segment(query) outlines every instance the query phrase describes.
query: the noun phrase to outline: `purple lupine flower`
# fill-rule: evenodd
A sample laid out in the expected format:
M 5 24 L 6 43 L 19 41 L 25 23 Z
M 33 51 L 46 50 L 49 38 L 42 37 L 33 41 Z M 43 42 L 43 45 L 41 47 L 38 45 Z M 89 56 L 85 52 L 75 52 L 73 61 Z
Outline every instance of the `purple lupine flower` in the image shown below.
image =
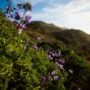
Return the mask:
M 54 76 L 53 80 L 58 80 L 59 76 Z
M 28 24 L 31 23 L 31 20 L 28 20 L 27 22 Z
M 21 34 L 22 30 L 20 27 L 18 33 Z
M 16 12 L 15 19 L 18 20 L 22 20 L 23 18 L 23 13 L 19 12 Z
M 25 44 L 25 41 L 21 42 L 24 44 Z
M 19 12 L 18 14 L 21 20 L 23 17 L 23 13 Z
M 46 79 L 46 77 L 44 76 L 42 76 L 42 81 L 45 81 Z
M 58 68 L 60 66 L 58 62 L 55 62 L 55 64 Z
M 69 71 L 69 73 L 73 74 L 73 70 L 71 69 L 67 70 Z
M 55 52 L 56 53 L 52 53 L 53 57 L 57 57 L 58 54 Z
M 51 65 L 51 69 L 53 69 L 53 65 Z
M 60 63 L 62 63 L 62 60 L 60 59 L 57 61 Z
M 47 54 L 49 50 L 45 50 L 45 51 Z
M 61 53 L 59 51 L 58 55 L 59 57 Z
M 53 52 L 52 54 L 53 58 L 55 56 Z
M 60 69 L 63 69 L 63 65 L 60 64 Z
M 52 53 L 50 50 L 49 52 L 50 56 Z
M 38 50 L 38 47 L 37 46 L 33 46 L 34 49 Z
M 52 76 L 57 73 L 55 72 L 57 71 L 52 71 L 54 72 L 51 72 L 51 76 Z
M 54 56 L 57 56 L 57 53 L 55 51 Z
M 26 24 L 21 24 L 21 28 L 24 29 L 26 28 Z
M 31 19 L 31 16 L 27 16 L 25 17 L 27 21 Z
M 64 58 L 62 61 L 62 64 L 66 63 L 65 62 Z
M 30 12 L 31 11 L 27 11 L 25 15 L 25 17 L 26 21 L 27 21 L 31 19 Z
M 31 17 L 32 16 L 26 16 L 25 19 L 26 17 L 26 22 L 29 23 L 31 23 L 31 19 L 30 21 Z
M 48 58 L 51 58 L 50 54 L 49 56 L 48 54 Z
M 24 48 L 25 52 L 27 49 L 26 45 Z
M 58 56 L 62 55 L 61 54 L 61 50 L 58 50 Z
M 50 60 L 53 61 L 53 57 L 52 56 Z
M 59 59 L 58 62 L 62 64 L 66 63 L 65 62 L 65 60 L 63 59 Z

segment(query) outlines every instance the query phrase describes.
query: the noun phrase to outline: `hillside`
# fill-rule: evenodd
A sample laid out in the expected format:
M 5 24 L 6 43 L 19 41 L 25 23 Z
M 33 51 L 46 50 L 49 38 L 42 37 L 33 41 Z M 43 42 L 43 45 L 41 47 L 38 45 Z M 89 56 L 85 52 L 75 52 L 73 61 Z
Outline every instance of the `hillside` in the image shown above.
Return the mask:
M 64 46 L 63 48 L 60 44 L 61 42 L 61 44 L 63 43 L 58 40 L 57 41 L 55 37 L 52 33 L 56 32 L 54 31 L 49 31 L 49 29 L 47 29 L 48 33 L 44 34 L 40 33 L 37 29 L 38 27 L 37 23 L 34 30 L 33 28 L 28 27 L 27 30 L 22 30 L 22 32 L 20 33 L 18 33 L 18 26 L 17 26 L 11 22 L 6 18 L 5 17 L 1 11 L 0 13 L 0 90 L 90 90 L 90 67 L 85 58 L 79 55 L 71 49 L 68 48 Z M 49 28 L 53 26 L 55 28 L 56 28 L 58 32 L 60 28 L 57 27 L 53 25 L 49 25 L 49 27 L 47 23 L 47 27 L 44 28 Z M 44 37 L 42 41 L 40 39 L 39 41 L 40 38 L 37 39 L 38 36 L 40 36 Z M 50 33 L 52 37 L 49 37 Z
M 90 51 L 90 35 L 87 34 L 82 31 L 78 30 L 72 29 L 61 28 L 56 26 L 52 24 L 48 24 L 44 22 L 40 21 L 33 21 L 29 26 L 28 24 L 28 29 L 24 32 L 26 32 L 32 37 L 35 39 L 39 36 L 42 36 L 46 38 L 42 40 L 44 41 L 43 42 L 54 44 L 57 43 L 62 45 L 63 46 L 71 48 L 76 51 L 77 51 L 84 56 L 85 56 L 89 57 Z M 34 33 L 36 34 L 33 34 Z

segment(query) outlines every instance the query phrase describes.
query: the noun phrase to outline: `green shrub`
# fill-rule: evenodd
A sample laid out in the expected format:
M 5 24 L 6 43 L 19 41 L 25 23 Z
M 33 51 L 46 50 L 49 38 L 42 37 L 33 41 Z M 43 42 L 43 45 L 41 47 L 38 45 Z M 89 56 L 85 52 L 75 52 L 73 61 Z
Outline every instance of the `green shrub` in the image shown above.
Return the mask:
M 39 89 L 50 90 L 48 89 L 52 88 L 52 90 L 56 90 L 61 89 L 59 90 L 65 89 L 64 84 L 63 76 L 64 77 L 66 78 L 67 74 L 64 69 L 63 72 L 62 74 L 62 71 L 58 69 L 54 63 L 49 61 L 46 54 L 43 50 L 38 51 L 32 47 L 30 37 L 29 39 L 28 35 L 23 32 L 21 33 L 23 34 L 19 35 L 18 36 L 16 27 L 11 24 L 8 20 L 1 16 L 2 13 L 0 12 L 0 46 L 0 90 L 37 90 Z M 54 71 L 58 72 L 59 79 L 54 81 L 50 81 L 49 79 L 49 75 L 50 77 L 52 71 Z M 47 78 L 43 81 L 42 82 L 42 77 L 44 76 Z M 25 41 L 25 42 L 23 45 L 23 41 Z M 53 68 L 50 67 L 53 65 Z M 27 49 L 24 49 L 25 48 Z

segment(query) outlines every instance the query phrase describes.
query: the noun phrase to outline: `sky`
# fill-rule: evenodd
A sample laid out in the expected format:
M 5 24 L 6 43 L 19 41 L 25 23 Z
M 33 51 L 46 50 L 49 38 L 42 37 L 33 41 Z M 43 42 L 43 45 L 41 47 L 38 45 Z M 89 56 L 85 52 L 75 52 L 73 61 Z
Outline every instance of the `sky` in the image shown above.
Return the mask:
M 62 27 L 77 29 L 82 30 L 87 33 L 90 34 L 90 0 L 12 0 L 13 6 L 17 5 L 19 3 L 24 3 L 29 2 L 31 3 L 33 8 L 31 12 L 32 20 L 37 21 L 35 20 L 41 21 L 39 20 L 44 21 L 48 23 L 52 23 L 58 26 Z M 5 7 L 6 3 L 7 5 L 6 1 L 7 0 L 0 0 L 0 7 Z

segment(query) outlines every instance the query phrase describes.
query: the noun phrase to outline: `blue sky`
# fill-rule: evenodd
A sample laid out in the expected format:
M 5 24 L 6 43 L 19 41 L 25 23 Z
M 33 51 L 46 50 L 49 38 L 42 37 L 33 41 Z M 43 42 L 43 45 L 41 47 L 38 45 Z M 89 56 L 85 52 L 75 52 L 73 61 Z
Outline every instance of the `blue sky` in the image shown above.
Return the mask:
M 14 7 L 17 3 L 21 3 L 30 2 L 32 4 L 33 8 L 33 10 L 31 12 L 32 20 L 40 20 L 44 21 L 48 23 L 52 23 L 58 26 L 62 27 L 71 28 L 83 30 L 85 32 L 90 34 L 90 0 L 12 0 Z M 0 0 L 0 7 L 5 6 L 6 0 Z

